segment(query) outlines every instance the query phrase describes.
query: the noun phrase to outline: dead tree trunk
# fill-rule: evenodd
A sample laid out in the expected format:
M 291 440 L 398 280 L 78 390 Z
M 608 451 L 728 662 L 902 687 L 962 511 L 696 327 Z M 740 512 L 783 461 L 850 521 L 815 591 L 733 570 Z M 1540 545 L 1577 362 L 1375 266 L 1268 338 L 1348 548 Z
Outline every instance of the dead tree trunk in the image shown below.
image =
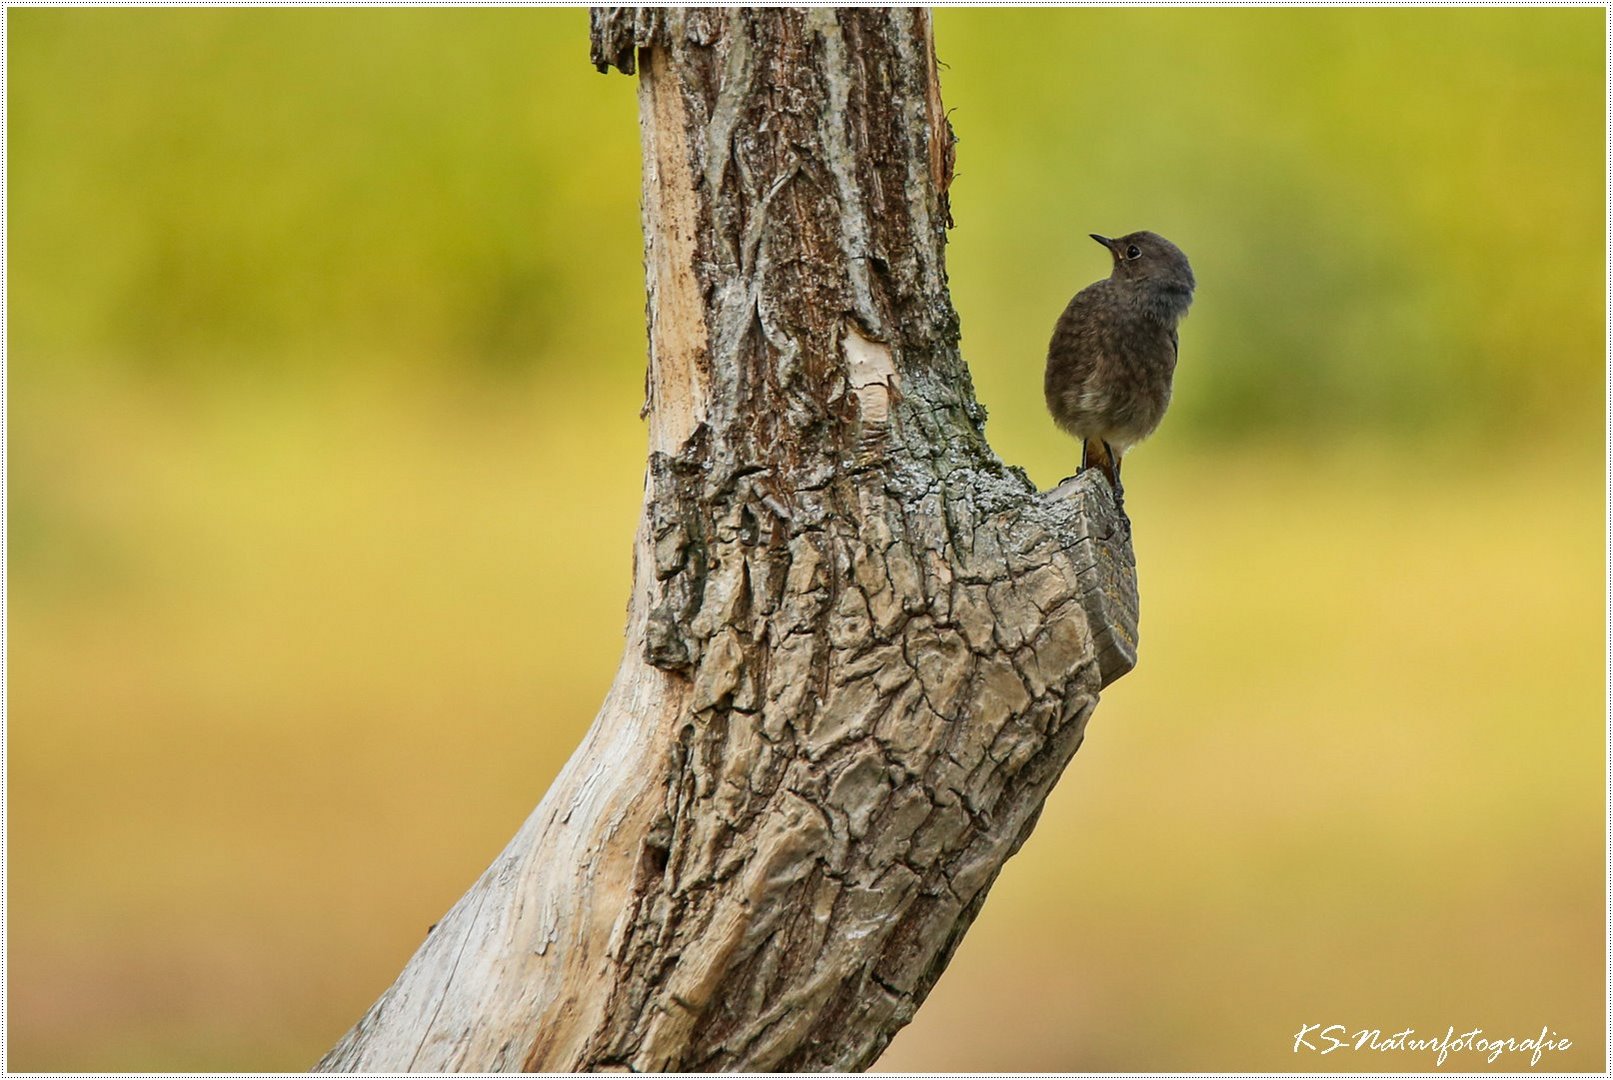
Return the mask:
M 648 292 L 650 454 L 625 657 L 591 732 L 517 837 L 429 936 L 392 987 L 320 1063 L 321 1070 L 850 1070 L 869 1066 L 926 996 L 1078 745 L 1101 688 L 1133 666 L 1137 598 L 1129 534 L 1096 472 L 1042 494 L 990 451 L 959 344 L 942 258 L 953 140 L 940 104 L 929 18 L 923 10 L 594 10 L 594 62 L 639 75 Z

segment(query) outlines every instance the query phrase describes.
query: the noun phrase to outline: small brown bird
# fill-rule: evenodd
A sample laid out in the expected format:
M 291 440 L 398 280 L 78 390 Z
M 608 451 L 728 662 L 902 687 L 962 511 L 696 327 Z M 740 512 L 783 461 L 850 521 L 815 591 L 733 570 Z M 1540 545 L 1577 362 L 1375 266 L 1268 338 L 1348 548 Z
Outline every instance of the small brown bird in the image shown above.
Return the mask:
M 1187 258 L 1179 248 L 1154 232 L 1139 231 L 1114 239 L 1095 234 L 1091 237 L 1108 248 L 1114 260 L 1111 275 L 1084 288 L 1071 300 L 1053 329 L 1043 386 L 1048 407 L 1057 425 L 1083 441 L 1082 468 L 1101 467 L 1114 489 L 1118 506 L 1121 501 L 1120 464 L 1123 453 L 1157 429 L 1169 403 L 1178 350 L 1177 325 L 1191 304 L 1196 281 Z

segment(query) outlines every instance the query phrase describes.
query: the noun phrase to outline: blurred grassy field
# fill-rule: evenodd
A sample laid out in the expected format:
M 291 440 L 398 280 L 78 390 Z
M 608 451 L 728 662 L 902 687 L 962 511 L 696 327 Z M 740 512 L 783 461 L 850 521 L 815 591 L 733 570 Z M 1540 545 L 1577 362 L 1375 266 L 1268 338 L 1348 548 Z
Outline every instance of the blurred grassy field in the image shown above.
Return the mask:
M 296 1069 L 308 1066 L 363 1010 L 534 805 L 598 707 L 618 653 L 643 455 L 636 121 L 631 82 L 592 73 L 580 11 L 9 10 L 8 1066 L 14 1069 Z M 1183 244 L 1201 278 L 1171 420 L 1127 465 L 1144 607 L 1141 666 L 1105 696 L 1084 748 L 933 996 L 881 1065 L 915 1069 L 1431 1069 L 1421 1055 L 1294 1057 L 1301 1023 L 1532 1035 L 1544 1024 L 1576 1042 L 1541 1068 L 1604 1067 L 1603 14 L 1581 11 L 939 11 L 937 33 L 959 145 L 950 274 L 994 446 L 1045 484 L 1069 472 L 1073 449 L 1042 416 L 1038 372 L 1048 329 L 1067 295 L 1105 269 L 1086 232 L 1154 228 Z M 1028 42 L 1062 42 L 1056 61 L 1026 54 Z

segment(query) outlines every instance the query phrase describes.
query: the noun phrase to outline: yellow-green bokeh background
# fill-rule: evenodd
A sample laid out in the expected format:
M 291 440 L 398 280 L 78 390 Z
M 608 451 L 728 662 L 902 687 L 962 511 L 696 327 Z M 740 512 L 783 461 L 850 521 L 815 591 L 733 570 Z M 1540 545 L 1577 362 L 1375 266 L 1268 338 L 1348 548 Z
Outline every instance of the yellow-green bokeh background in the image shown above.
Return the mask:
M 590 69 L 582 11 L 10 10 L 8 17 L 9 1066 L 15 1069 L 296 1069 L 308 1066 L 370 1002 L 536 803 L 599 704 L 618 652 L 642 466 L 642 295 L 634 86 Z M 1080 753 L 931 999 L 882 1064 L 908 1069 L 1432 1069 L 1429 1054 L 1292 1054 L 1301 1023 L 1532 1035 L 1544 1025 L 1575 1043 L 1540 1068 L 1603 1068 L 1603 12 L 1583 10 L 1198 10 L 939 11 L 944 94 L 960 137 L 949 273 L 997 450 L 1047 484 L 1070 472 L 1075 450 L 1042 415 L 1039 366 L 1050 325 L 1070 293 L 1107 269 L 1086 233 L 1156 228 L 1190 252 L 1200 280 L 1170 420 L 1127 464 L 1144 609 L 1140 667 L 1106 695 Z M 1464 1055 L 1446 1068 L 1527 1068 Z

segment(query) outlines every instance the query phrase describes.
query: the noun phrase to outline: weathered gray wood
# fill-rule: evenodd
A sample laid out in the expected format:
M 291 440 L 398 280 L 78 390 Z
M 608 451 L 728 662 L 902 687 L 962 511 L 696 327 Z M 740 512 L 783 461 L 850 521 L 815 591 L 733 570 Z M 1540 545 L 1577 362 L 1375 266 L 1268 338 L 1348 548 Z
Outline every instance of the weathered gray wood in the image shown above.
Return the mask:
M 319 1065 L 322 1070 L 858 1069 L 869 1065 L 924 999 L 1076 749 L 1101 688 L 1134 665 L 1137 601 L 1128 530 L 1095 472 L 1042 493 L 990 451 L 959 344 L 943 261 L 953 137 L 940 106 L 928 15 L 923 10 L 595 9 L 593 60 L 640 76 L 650 354 L 647 409 L 651 451 L 624 661 L 593 729 L 520 834 L 431 934 L 392 987 Z

